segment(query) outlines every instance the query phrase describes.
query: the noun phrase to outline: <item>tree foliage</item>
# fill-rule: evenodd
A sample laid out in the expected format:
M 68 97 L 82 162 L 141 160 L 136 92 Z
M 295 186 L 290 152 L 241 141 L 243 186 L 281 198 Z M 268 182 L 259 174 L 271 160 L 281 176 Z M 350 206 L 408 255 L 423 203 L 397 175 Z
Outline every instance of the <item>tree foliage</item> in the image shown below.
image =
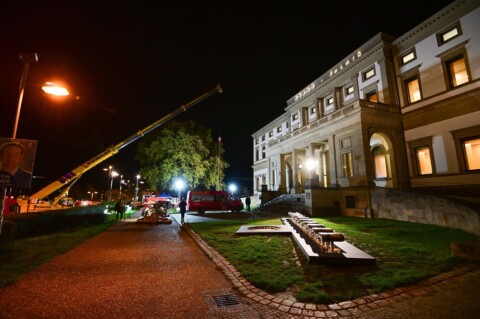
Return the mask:
M 223 158 L 224 152 L 222 144 L 212 138 L 211 129 L 198 125 L 192 121 L 172 121 L 159 130 L 154 132 L 139 143 L 136 158 L 139 162 L 141 167 L 140 174 L 155 191 L 174 189 L 173 182 L 180 177 L 186 181 L 189 188 L 193 189 L 203 184 L 208 188 L 216 187 L 218 179 L 218 163 L 220 159 L 220 188 L 224 187 L 223 179 L 225 169 L 230 166 Z

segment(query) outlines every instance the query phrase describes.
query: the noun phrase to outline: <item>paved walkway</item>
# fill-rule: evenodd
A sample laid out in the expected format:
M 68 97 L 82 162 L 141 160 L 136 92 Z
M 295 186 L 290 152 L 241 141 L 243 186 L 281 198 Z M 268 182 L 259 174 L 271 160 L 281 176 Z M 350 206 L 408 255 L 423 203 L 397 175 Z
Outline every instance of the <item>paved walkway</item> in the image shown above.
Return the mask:
M 337 304 L 327 305 L 304 304 L 270 295 L 252 286 L 221 256 L 198 237 L 188 226 L 182 227 L 175 221 L 169 225 L 152 225 L 135 223 L 134 218 L 118 224 L 23 277 L 14 285 L 0 289 L 0 318 L 30 319 L 43 318 L 200 318 L 242 318 L 406 318 L 477 318 L 480 311 L 478 296 L 480 292 L 480 267 L 464 268 L 412 286 Z M 187 215 L 187 222 L 200 221 L 210 217 Z

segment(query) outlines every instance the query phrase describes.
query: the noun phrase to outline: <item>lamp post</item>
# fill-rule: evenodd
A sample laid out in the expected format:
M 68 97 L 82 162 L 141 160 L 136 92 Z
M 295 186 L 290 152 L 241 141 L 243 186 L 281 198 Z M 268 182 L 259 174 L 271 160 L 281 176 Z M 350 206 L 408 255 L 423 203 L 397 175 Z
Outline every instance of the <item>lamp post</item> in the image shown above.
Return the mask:
M 120 198 L 122 198 L 122 189 L 123 175 L 120 175 L 119 188 Z
M 178 193 L 178 204 L 180 203 L 181 199 L 181 192 L 184 187 L 185 187 L 185 183 L 183 179 L 179 178 L 178 178 L 175 183 L 175 188 L 177 189 Z
M 20 82 L 19 93 L 19 97 L 17 105 L 17 110 L 13 128 L 12 133 L 12 139 L 16 138 L 21 109 L 25 87 L 27 83 L 26 81 L 28 73 L 30 63 L 34 63 L 38 62 L 38 57 L 37 53 L 21 53 L 20 57 L 24 63 L 24 66 Z M 3 225 L 3 212 L 5 203 L 5 199 L 7 191 L 7 187 L 0 185 L 0 196 L 2 196 L 0 199 L 0 235 L 1 233 L 1 229 Z M 58 93 L 49 91 L 44 89 L 45 93 L 51 94 L 58 95 Z M 68 95 L 68 91 L 65 89 L 66 94 L 62 95 Z
M 93 192 L 94 191 L 89 191 L 86 193 L 90 194 L 90 201 L 93 202 L 93 198 L 94 194 L 95 194 L 99 193 L 97 191 Z
M 218 137 L 218 150 L 217 167 L 217 190 L 220 190 L 220 151 L 221 141 L 221 137 Z
M 19 97 L 17 107 L 17 111 L 16 115 L 12 134 L 12 138 L 15 139 L 17 131 L 20 114 L 23 98 L 26 82 L 27 77 L 30 63 L 34 63 L 38 62 L 38 57 L 37 53 L 29 53 L 27 54 L 23 53 L 25 54 L 20 54 L 20 57 L 24 63 L 24 66 L 22 76 L 20 82 Z
M 135 201 L 138 201 L 138 197 L 139 185 L 138 187 L 139 180 L 141 176 L 140 175 L 136 175 L 136 180 L 135 195 Z
M 107 181 L 107 190 L 109 187 L 110 183 L 111 173 L 113 169 L 113 166 L 109 165 L 111 166 L 108 166 L 108 168 L 103 168 L 103 169 L 106 173 L 108 170 Z M 110 202 L 111 200 L 111 195 L 109 198 Z
M 110 189 L 109 200 L 111 203 L 112 199 L 113 183 L 113 178 L 119 175 L 118 172 L 114 171 L 111 171 L 110 178 L 111 176 L 110 183 Z

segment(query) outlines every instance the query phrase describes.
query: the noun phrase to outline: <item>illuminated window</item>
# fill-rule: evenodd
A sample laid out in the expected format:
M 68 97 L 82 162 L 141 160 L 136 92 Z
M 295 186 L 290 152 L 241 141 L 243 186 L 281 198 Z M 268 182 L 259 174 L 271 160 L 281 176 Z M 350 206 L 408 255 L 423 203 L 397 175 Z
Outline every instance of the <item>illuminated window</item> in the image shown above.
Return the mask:
M 462 34 L 462 31 L 459 23 L 457 22 L 458 23 L 453 26 L 451 26 L 443 31 L 437 34 L 437 40 L 439 45 L 441 45 L 450 41 L 456 38 Z
M 270 131 L 269 133 L 269 137 L 273 137 L 273 131 Z
M 383 146 L 378 146 L 373 149 L 374 166 L 375 178 L 379 179 L 388 178 L 387 169 L 386 152 Z
M 296 113 L 292 115 L 292 120 L 294 121 L 298 119 L 298 113 Z
M 331 98 L 327 98 L 327 105 L 331 105 L 335 102 L 334 101 L 333 97 L 329 97 Z
M 413 103 L 422 99 L 419 80 L 417 76 L 415 76 L 405 81 L 405 86 L 407 93 L 408 102 L 409 104 Z
M 343 153 L 342 156 L 342 166 L 343 176 L 345 177 L 349 177 L 353 176 L 352 163 L 352 157 L 351 153 Z
M 474 139 L 468 139 L 464 140 L 462 144 L 464 152 L 464 154 L 466 165 L 466 169 L 467 171 L 474 170 L 479 170 L 480 168 L 480 138 L 476 138 Z
M 459 55 L 446 61 L 446 68 L 447 70 L 449 83 L 451 88 L 453 88 L 463 84 L 469 82 L 469 76 L 465 59 L 463 55 Z
M 412 170 L 412 174 L 416 176 L 429 175 L 435 174 L 435 167 L 433 149 L 433 145 L 432 136 L 428 136 L 413 140 L 408 142 L 410 154 L 410 161 Z
M 264 145 L 262 148 L 262 158 L 266 158 L 266 148 Z
M 316 112 L 316 107 L 312 107 L 311 109 L 310 107 L 310 112 L 311 114 L 315 114 Z
M 354 91 L 354 87 L 352 86 L 350 86 L 345 89 L 346 95 L 349 95 L 353 93 Z
M 402 65 L 404 65 L 416 59 L 416 56 L 415 51 L 412 51 L 406 54 L 401 57 L 401 61 Z
M 277 126 L 277 131 L 278 133 L 282 132 L 282 128 L 280 125 L 278 128 Z
M 367 101 L 377 103 L 378 101 L 378 96 L 376 91 L 372 91 L 368 93 L 365 96 L 365 97 Z
M 376 69 L 372 68 L 370 69 L 364 73 L 363 74 L 363 80 L 366 80 L 372 78 L 375 74 L 375 70 Z
M 428 175 L 433 173 L 432 164 L 429 147 L 425 146 L 423 147 L 419 147 L 415 149 L 415 153 L 417 164 L 418 175 Z
M 385 178 L 387 177 L 386 160 L 385 155 L 379 155 L 375 156 L 375 177 L 378 178 Z

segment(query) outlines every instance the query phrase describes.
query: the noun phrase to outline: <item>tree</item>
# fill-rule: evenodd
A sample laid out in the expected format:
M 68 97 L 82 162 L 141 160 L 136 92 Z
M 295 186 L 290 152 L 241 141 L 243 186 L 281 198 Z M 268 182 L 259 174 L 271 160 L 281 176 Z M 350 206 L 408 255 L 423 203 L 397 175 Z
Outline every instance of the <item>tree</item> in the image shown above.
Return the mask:
M 141 169 L 140 174 L 155 191 L 173 189 L 173 181 L 179 177 L 183 177 L 192 189 L 204 184 L 208 188 L 216 186 L 218 179 L 218 158 L 220 152 L 220 186 L 223 190 L 224 170 L 230 166 L 223 158 L 224 151 L 222 145 L 213 140 L 210 129 L 198 125 L 192 121 L 172 121 L 160 130 L 154 132 L 139 143 L 136 158 L 139 162 Z

